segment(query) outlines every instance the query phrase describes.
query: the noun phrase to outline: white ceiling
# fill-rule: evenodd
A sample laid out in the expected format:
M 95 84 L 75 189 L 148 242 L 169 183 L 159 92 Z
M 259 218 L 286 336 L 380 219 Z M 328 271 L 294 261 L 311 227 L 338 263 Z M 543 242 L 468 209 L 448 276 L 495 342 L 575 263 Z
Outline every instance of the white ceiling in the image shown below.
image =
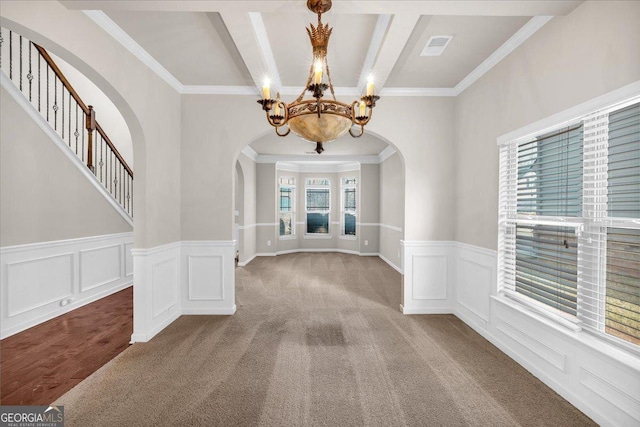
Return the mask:
M 347 102 L 360 96 L 367 74 L 375 75 L 376 91 L 384 97 L 398 95 L 425 96 L 456 96 L 512 51 L 553 17 L 569 14 L 583 0 L 504 0 L 432 1 L 334 0 L 332 9 L 323 16 L 323 20 L 334 28 L 329 45 L 328 58 L 334 85 L 339 99 Z M 296 98 L 306 81 L 311 63 L 311 48 L 305 28 L 310 23 L 316 24 L 317 17 L 307 9 L 305 0 L 74 0 L 60 2 L 69 8 L 82 10 L 163 78 L 180 93 L 258 95 L 263 79 L 269 77 L 285 102 Z M 266 137 L 252 145 L 259 154 L 301 154 L 314 148 L 292 135 L 287 138 Z M 344 139 L 326 145 L 340 155 L 376 155 L 384 149 L 384 143 L 374 138 Z M 435 35 L 454 35 L 442 56 L 422 57 L 420 53 L 428 39 Z

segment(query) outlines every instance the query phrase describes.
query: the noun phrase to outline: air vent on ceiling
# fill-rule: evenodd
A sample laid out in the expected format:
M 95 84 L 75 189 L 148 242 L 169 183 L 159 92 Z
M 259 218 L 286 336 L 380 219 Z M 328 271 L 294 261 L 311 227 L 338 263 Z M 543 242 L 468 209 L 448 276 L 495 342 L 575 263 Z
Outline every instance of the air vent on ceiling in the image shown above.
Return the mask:
M 447 46 L 453 37 L 454 36 L 432 36 L 428 41 L 426 45 L 422 51 L 420 55 L 423 56 L 437 56 L 441 55 L 444 50 Z

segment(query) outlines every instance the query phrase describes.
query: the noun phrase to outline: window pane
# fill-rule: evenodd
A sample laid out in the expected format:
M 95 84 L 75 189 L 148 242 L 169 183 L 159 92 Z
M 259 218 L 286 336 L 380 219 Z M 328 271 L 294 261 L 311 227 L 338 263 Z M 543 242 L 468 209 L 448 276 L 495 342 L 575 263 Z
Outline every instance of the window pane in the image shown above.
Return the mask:
M 355 185 L 356 183 L 356 179 L 354 178 L 343 178 L 342 181 L 343 185 Z
M 307 213 L 307 233 L 312 234 L 318 233 L 321 234 L 328 234 L 329 230 L 329 213 Z
M 577 303 L 577 241 L 574 229 L 569 227 L 516 225 L 516 263 L 515 284 L 516 292 L 526 295 L 542 303 L 572 315 L 576 315 Z
M 344 210 L 347 211 L 355 211 L 356 207 L 356 189 L 354 188 L 348 188 L 344 189 Z
M 640 230 L 631 229 L 609 228 L 607 234 L 607 255 L 605 332 L 635 344 L 640 344 Z
M 583 130 L 582 125 L 576 126 L 559 130 L 538 137 L 534 140 L 519 144 L 518 149 L 517 212 L 532 215 L 555 216 L 582 216 L 582 190 Z
M 280 184 L 283 185 L 295 185 L 295 178 L 287 177 L 281 177 L 280 180 Z
M 350 235 L 355 236 L 356 234 L 356 218 L 355 214 L 349 213 L 345 213 L 344 216 L 344 234 L 346 235 Z
M 292 209 L 292 197 L 293 193 L 292 189 L 287 187 L 284 187 L 280 189 L 280 211 L 291 211 Z
M 291 212 L 281 212 L 279 215 L 279 222 L 280 236 L 293 235 L 293 220 L 292 222 L 293 217 Z
M 330 184 L 330 180 L 325 178 L 310 178 L 306 179 L 306 185 L 309 186 L 313 185 L 324 186 L 329 186 Z
M 609 128 L 608 177 L 608 216 L 615 217 L 640 218 L 640 104 L 635 104 L 609 114 Z
M 330 194 L 330 189 L 307 189 L 307 211 L 324 211 L 329 210 Z

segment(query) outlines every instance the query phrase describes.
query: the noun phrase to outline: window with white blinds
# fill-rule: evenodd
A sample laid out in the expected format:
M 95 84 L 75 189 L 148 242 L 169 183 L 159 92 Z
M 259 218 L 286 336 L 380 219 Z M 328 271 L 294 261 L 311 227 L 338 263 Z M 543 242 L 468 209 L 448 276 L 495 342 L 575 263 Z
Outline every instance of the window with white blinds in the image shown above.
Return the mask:
M 284 178 L 280 178 L 279 195 L 279 233 L 280 237 L 295 237 L 295 178 L 282 177 Z
M 636 99 L 594 113 L 531 138 L 509 142 L 500 146 L 499 247 L 499 292 L 518 301 L 568 320 L 576 326 L 627 344 L 640 345 L 640 101 Z

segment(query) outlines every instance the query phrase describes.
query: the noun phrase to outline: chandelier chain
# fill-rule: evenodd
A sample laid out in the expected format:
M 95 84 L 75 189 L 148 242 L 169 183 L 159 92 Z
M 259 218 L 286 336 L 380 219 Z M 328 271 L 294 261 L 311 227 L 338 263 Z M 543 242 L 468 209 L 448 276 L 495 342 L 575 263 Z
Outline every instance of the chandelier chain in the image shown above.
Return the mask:
M 302 90 L 301 94 L 298 97 L 295 101 L 296 103 L 302 101 L 303 98 L 306 92 L 309 85 L 311 84 L 314 67 L 314 63 L 312 62 L 310 69 L 308 78 L 306 83 Z
M 328 61 L 328 60 L 325 56 L 325 62 L 327 73 L 328 78 L 329 86 L 330 91 L 335 102 L 336 101 L 337 101 L 335 94 L 334 89 L 332 82 L 329 66 Z

